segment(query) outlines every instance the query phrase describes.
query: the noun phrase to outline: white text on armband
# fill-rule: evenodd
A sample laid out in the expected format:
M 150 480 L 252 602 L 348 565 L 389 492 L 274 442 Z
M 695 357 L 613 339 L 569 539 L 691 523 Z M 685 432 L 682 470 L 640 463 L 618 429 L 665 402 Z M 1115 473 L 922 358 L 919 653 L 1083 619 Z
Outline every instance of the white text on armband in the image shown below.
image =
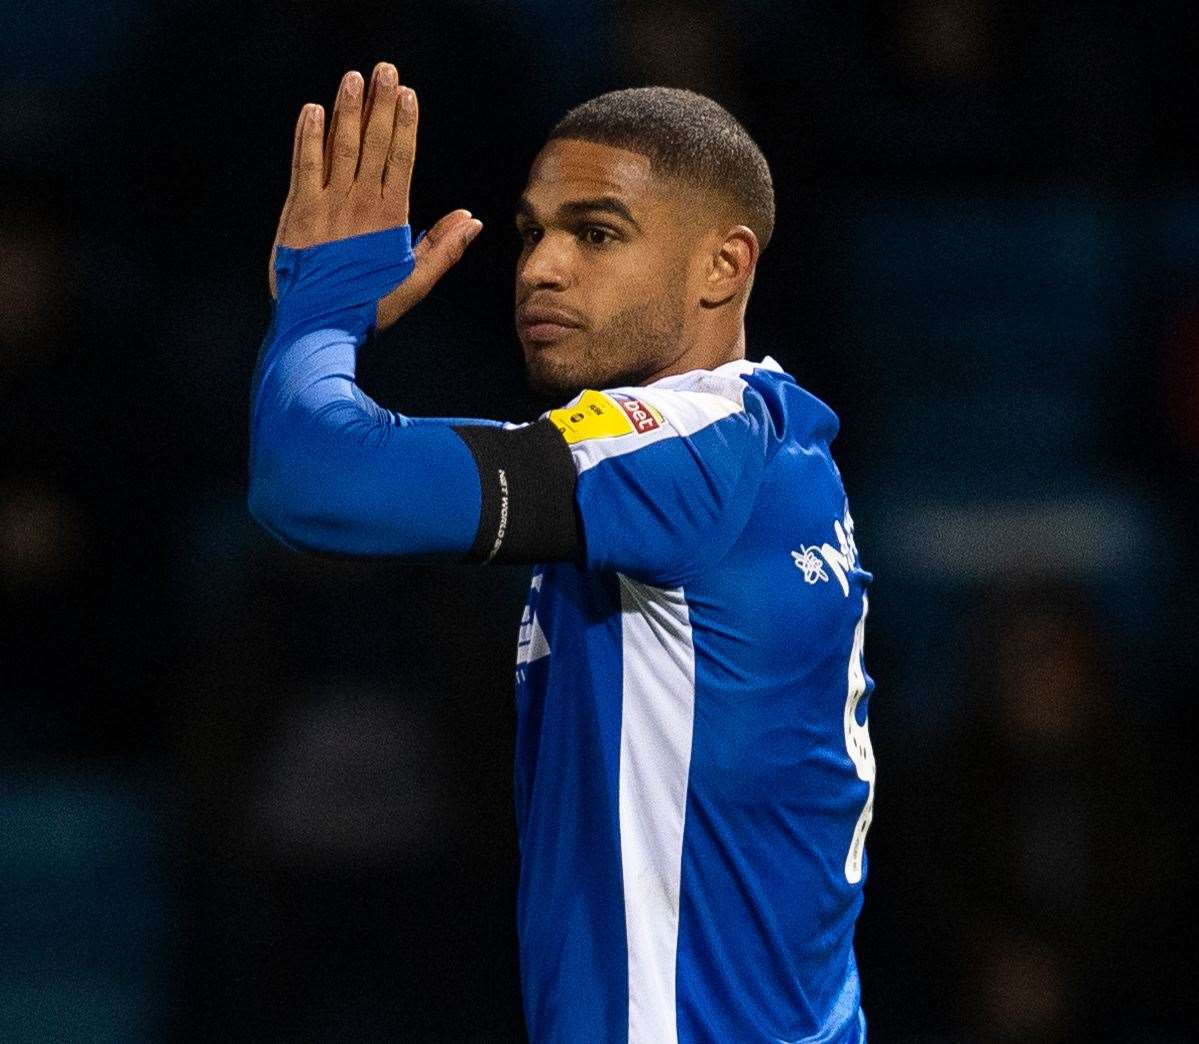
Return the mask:
M 500 515 L 496 537 L 492 548 L 485 561 L 490 562 L 501 547 L 505 535 L 508 517 L 508 506 L 509 502 L 507 477 L 504 469 L 497 469 L 501 493 Z

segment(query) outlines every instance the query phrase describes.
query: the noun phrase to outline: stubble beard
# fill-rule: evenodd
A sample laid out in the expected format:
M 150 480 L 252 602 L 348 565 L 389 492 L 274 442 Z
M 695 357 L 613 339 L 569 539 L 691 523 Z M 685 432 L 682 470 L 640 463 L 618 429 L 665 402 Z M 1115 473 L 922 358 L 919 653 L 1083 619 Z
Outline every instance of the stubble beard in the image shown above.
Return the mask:
M 535 393 L 549 397 L 569 399 L 583 389 L 640 385 L 647 377 L 671 362 L 681 352 L 684 328 L 683 303 L 663 294 L 619 312 L 598 332 L 583 331 L 582 345 L 567 352 L 553 346 L 538 350 L 526 360 L 526 374 L 529 387 Z

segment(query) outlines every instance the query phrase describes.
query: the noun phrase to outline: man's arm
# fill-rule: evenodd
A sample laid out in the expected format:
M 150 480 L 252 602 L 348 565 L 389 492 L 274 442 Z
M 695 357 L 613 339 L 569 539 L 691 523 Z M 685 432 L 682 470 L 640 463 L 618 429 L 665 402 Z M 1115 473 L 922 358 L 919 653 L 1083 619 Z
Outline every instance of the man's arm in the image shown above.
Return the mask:
M 328 164 L 322 155 L 319 107 L 305 107 L 297 127 L 292 183 L 272 258 L 275 312 L 255 370 L 251 404 L 250 510 L 265 527 L 288 544 L 307 550 L 346 554 L 448 557 L 468 561 L 545 561 L 575 556 L 578 542 L 573 493 L 576 475 L 568 448 L 549 420 L 520 426 L 488 421 L 421 423 L 377 406 L 355 383 L 356 352 L 373 326 L 387 326 L 418 301 L 457 259 L 482 225 L 459 210 L 440 220 L 414 251 L 407 222 L 407 192 L 415 140 L 415 104 L 403 106 L 393 66 L 379 65 L 371 92 L 365 131 L 359 139 L 361 78 L 353 72 L 344 79 L 330 134 Z

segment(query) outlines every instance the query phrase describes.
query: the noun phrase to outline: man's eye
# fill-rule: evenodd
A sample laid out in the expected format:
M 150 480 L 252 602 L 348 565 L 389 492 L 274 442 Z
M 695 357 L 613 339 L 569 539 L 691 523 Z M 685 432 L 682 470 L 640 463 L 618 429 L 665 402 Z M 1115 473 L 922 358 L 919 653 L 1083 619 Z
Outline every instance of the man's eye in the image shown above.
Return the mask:
M 582 234 L 586 242 L 592 245 L 604 245 L 610 241 L 615 240 L 615 234 L 602 226 L 589 225 L 583 227 Z
M 518 236 L 525 244 L 534 245 L 540 240 L 542 233 L 542 229 L 535 227 L 528 227 L 516 230 Z

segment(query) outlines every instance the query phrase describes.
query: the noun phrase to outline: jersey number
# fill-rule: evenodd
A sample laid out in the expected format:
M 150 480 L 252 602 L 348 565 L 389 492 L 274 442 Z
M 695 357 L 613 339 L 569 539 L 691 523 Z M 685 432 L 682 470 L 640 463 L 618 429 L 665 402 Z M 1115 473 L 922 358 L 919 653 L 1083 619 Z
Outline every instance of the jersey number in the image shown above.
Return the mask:
M 872 819 L 876 772 L 875 761 L 868 729 L 868 721 L 858 724 L 856 718 L 857 707 L 866 690 L 863 661 L 864 639 L 864 627 L 868 606 L 867 598 L 863 594 L 861 615 L 856 625 L 848 667 L 848 689 L 844 712 L 844 733 L 847 752 L 856 770 L 858 778 L 869 785 L 867 799 L 855 826 L 846 858 L 844 870 L 847 881 L 856 885 L 861 879 L 865 838 Z

